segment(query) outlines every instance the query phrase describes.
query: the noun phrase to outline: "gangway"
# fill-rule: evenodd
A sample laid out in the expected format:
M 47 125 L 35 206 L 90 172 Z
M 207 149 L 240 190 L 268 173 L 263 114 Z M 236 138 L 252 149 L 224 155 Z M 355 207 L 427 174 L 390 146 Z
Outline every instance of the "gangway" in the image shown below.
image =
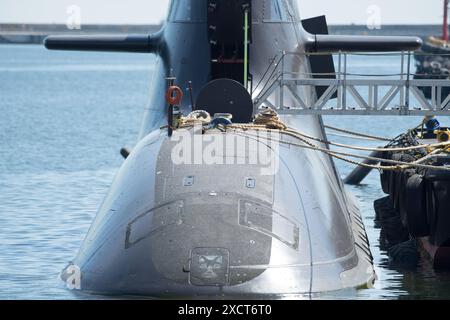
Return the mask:
M 295 73 L 286 71 L 286 60 L 293 57 L 304 56 L 322 55 L 325 53 L 304 53 L 282 52 L 279 56 L 274 58 L 267 70 L 266 74 L 253 93 L 254 109 L 255 113 L 262 108 L 270 107 L 276 110 L 280 114 L 298 114 L 345 115 L 398 115 L 409 116 L 450 115 L 450 94 L 443 97 L 444 88 L 450 87 L 450 79 L 414 79 L 414 75 L 412 63 L 414 53 L 410 52 L 380 54 L 354 53 L 341 52 L 333 56 L 338 69 L 334 74 Z M 399 73 L 379 74 L 357 74 L 349 72 L 348 63 L 349 56 L 367 56 L 374 59 L 390 56 L 396 56 L 400 57 Z M 325 87 L 323 94 L 312 103 L 308 103 L 297 92 L 304 86 Z M 432 95 L 430 100 L 426 99 L 422 91 L 425 87 L 431 89 Z M 291 101 L 290 105 L 285 105 L 287 100 Z M 258 88 L 261 83 L 265 83 L 262 88 Z M 335 79 L 330 79 L 330 74 Z

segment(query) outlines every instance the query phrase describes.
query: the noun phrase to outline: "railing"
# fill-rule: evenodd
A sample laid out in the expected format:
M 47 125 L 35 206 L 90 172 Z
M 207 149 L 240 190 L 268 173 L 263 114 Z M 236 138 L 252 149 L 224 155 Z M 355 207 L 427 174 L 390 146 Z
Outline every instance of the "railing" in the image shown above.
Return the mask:
M 333 73 L 327 73 L 317 74 L 299 71 L 292 72 L 293 61 L 288 60 L 304 61 L 306 57 L 322 54 L 282 52 L 279 56 L 275 57 L 260 81 L 253 90 L 255 112 L 264 106 L 276 109 L 281 114 L 331 114 L 354 115 L 450 115 L 450 87 L 449 72 L 444 68 L 439 72 L 432 73 L 433 79 L 426 79 L 430 73 L 419 74 L 411 71 L 413 67 L 414 55 L 419 55 L 433 57 L 433 55 L 407 52 L 397 53 L 378 54 L 338 53 L 333 56 L 337 71 Z M 380 69 L 387 60 L 392 63 L 394 58 L 399 59 L 397 73 L 388 72 L 375 74 L 351 72 L 352 68 L 348 61 L 351 56 L 365 62 L 369 56 L 373 62 L 380 61 L 374 66 Z M 320 97 L 311 97 L 309 93 L 313 90 L 304 90 L 305 87 L 313 88 L 322 87 L 326 88 Z M 426 98 L 424 92 L 428 92 L 431 97 Z M 450 55 L 448 59 L 450 64 Z

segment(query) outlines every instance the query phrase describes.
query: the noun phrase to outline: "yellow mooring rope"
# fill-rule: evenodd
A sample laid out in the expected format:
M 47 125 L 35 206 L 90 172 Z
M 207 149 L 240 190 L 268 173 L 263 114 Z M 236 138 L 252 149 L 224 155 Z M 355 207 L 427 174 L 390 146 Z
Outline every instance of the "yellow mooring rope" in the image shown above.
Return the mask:
M 355 136 L 360 137 L 362 137 L 376 140 L 389 142 L 393 140 L 392 138 L 383 137 L 379 136 L 364 134 L 336 127 L 328 125 L 324 125 L 325 128 L 328 129 L 339 132 Z
M 232 129 L 235 134 L 242 136 L 268 140 L 324 153 L 339 160 L 355 165 L 372 169 L 390 171 L 399 171 L 411 168 L 419 168 L 446 171 L 450 171 L 450 167 L 428 165 L 419 163 L 429 159 L 431 155 L 450 151 L 450 142 L 430 144 L 424 144 L 415 146 L 391 148 L 374 148 L 357 146 L 338 143 L 314 137 L 293 129 L 287 127 L 280 119 L 277 113 L 272 108 L 267 108 L 258 114 L 255 118 L 254 122 L 249 124 L 233 124 L 225 126 L 221 126 L 224 130 Z M 333 151 L 316 145 L 308 140 L 312 140 L 318 142 L 343 148 L 364 151 L 393 152 L 408 151 L 426 148 L 437 148 L 431 153 L 413 162 L 406 162 L 345 152 Z M 181 120 L 181 128 L 191 127 L 195 123 L 207 124 L 212 120 L 205 111 L 197 111 L 186 117 Z M 280 139 L 270 138 L 249 133 L 250 130 L 271 132 L 275 132 L 290 136 L 300 141 L 301 143 L 292 142 Z M 360 137 L 392 142 L 392 139 L 359 133 L 329 126 L 325 126 L 326 128 Z M 369 164 L 353 160 L 348 158 L 353 158 L 373 161 L 381 163 L 389 163 L 393 166 L 377 165 Z
M 321 147 L 310 142 L 308 139 L 318 142 L 343 148 L 364 151 L 393 152 L 408 151 L 426 148 L 444 148 L 435 150 L 433 154 L 440 152 L 444 152 L 450 147 L 450 142 L 421 145 L 405 147 L 389 148 L 379 148 L 361 147 L 333 142 L 311 136 L 296 130 L 287 127 L 280 119 L 275 110 L 268 108 L 256 116 L 254 124 L 248 124 L 230 125 L 226 127 L 227 129 L 242 130 L 246 135 L 250 136 L 247 131 L 250 130 L 257 130 L 276 131 L 300 140 L 303 144 L 276 139 L 270 139 L 281 143 L 317 151 L 321 152 L 340 160 L 356 165 L 372 169 L 396 171 L 412 168 L 420 168 L 450 171 L 450 167 L 435 166 L 418 163 L 426 158 L 428 159 L 430 154 L 414 162 L 406 162 L 344 152 L 334 151 Z M 391 142 L 393 139 L 364 134 L 328 126 L 325 127 L 338 131 L 357 136 Z M 360 159 L 392 164 L 395 166 L 374 165 L 356 161 L 349 159 L 349 157 Z M 255 138 L 261 138 L 259 135 Z M 270 138 L 262 137 L 266 139 Z
M 450 167 L 445 167 L 429 165 L 419 164 L 420 160 L 412 163 L 394 160 L 348 153 L 328 150 L 315 145 L 291 133 L 279 131 L 281 133 L 291 136 L 300 140 L 303 144 L 272 138 L 250 134 L 246 131 L 242 131 L 242 134 L 236 131 L 233 132 L 241 136 L 261 139 L 265 139 L 269 141 L 273 141 L 289 145 L 321 152 L 329 155 L 335 158 L 355 165 L 373 169 L 389 171 L 399 171 L 411 168 L 419 168 L 439 170 L 446 171 L 450 171 Z M 372 165 L 356 161 L 346 158 L 347 157 L 355 158 L 387 163 L 395 164 L 395 166 Z

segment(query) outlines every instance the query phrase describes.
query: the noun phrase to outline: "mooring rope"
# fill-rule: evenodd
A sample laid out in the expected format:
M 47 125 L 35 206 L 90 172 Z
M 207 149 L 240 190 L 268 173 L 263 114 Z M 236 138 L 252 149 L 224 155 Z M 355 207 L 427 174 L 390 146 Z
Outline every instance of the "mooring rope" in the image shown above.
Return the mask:
M 322 148 L 307 141 L 291 133 L 284 131 L 277 131 L 298 139 L 305 144 L 301 144 L 278 139 L 249 134 L 248 131 L 243 130 L 241 134 L 234 129 L 236 134 L 246 137 L 261 138 L 289 145 L 321 152 L 329 155 L 337 159 L 356 165 L 373 169 L 391 171 L 399 171 L 410 168 L 418 168 L 439 170 L 446 171 L 450 171 L 450 167 L 445 167 L 421 164 L 414 162 L 413 163 L 381 158 L 336 151 L 332 151 L 328 149 Z M 348 157 L 393 164 L 396 166 L 373 165 L 352 160 L 344 157 Z M 265 130 L 274 131 L 270 129 Z
M 247 130 L 256 129 L 266 128 L 271 129 L 277 129 L 291 133 L 312 140 L 322 143 L 348 149 L 364 151 L 389 152 L 396 152 L 416 150 L 420 149 L 429 148 L 437 148 L 450 146 L 450 142 L 435 143 L 431 144 L 423 144 L 414 146 L 402 147 L 376 148 L 368 147 L 364 147 L 339 143 L 310 136 L 297 130 L 291 129 L 287 127 L 281 122 L 278 120 L 272 120 L 267 122 L 267 126 L 261 123 L 257 125 L 249 124 L 242 124 L 226 126 L 229 128 L 234 128 Z
M 311 136 L 296 130 L 287 127 L 280 119 L 276 111 L 269 108 L 259 113 L 255 118 L 254 123 L 246 124 L 233 124 L 224 126 L 220 125 L 223 130 L 232 129 L 235 134 L 242 136 L 266 139 L 289 145 L 321 152 L 342 161 L 355 165 L 372 169 L 390 171 L 398 171 L 410 168 L 417 168 L 450 171 L 450 167 L 438 166 L 424 164 L 420 163 L 431 158 L 429 156 L 449 150 L 450 142 L 419 145 L 406 147 L 397 147 L 379 148 L 361 147 L 333 142 Z M 407 162 L 345 152 L 335 151 L 321 147 L 307 140 L 312 140 L 318 142 L 343 148 L 362 151 L 393 152 L 408 151 L 426 148 L 437 148 L 433 152 L 413 162 Z M 195 123 L 207 124 L 211 119 L 206 111 L 197 111 L 186 117 L 181 120 L 182 127 L 191 127 Z M 263 137 L 259 135 L 249 134 L 249 130 L 281 133 L 285 135 L 290 136 L 302 142 L 303 144 L 273 138 Z M 373 136 L 342 129 L 329 126 L 327 128 L 361 137 L 391 142 L 395 140 L 382 137 Z M 393 165 L 389 166 L 378 164 L 372 164 L 356 161 L 348 158 L 353 158 L 380 163 L 388 163 Z
M 324 125 L 325 128 L 328 129 L 339 132 L 351 135 L 373 139 L 381 141 L 385 141 L 389 142 L 393 140 L 392 138 L 383 137 L 379 136 L 365 134 L 348 130 L 328 125 Z
M 370 138 L 366 137 L 352 136 L 353 135 L 342 134 L 335 132 L 327 132 L 327 136 L 333 136 L 350 139 L 356 139 L 368 141 L 381 141 L 378 139 Z
M 439 143 L 424 144 L 413 146 L 406 147 L 380 148 L 363 147 L 351 145 L 343 144 L 335 142 L 329 141 L 311 136 L 296 130 L 288 129 L 289 132 L 297 134 L 305 138 L 316 141 L 322 143 L 348 149 L 364 151 L 390 152 L 396 152 L 416 150 L 426 148 L 438 148 L 443 147 L 450 146 L 450 141 Z

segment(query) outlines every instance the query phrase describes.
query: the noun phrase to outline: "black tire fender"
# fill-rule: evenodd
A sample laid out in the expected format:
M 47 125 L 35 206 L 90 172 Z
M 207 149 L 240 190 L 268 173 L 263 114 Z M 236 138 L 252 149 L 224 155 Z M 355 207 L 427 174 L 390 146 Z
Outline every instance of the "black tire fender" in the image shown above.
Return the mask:
M 416 174 L 411 176 L 408 180 L 406 184 L 405 197 L 405 210 L 407 214 L 407 226 L 410 234 L 414 237 L 422 237 L 430 235 L 430 229 L 427 215 L 426 198 L 426 194 L 425 181 L 422 175 Z

